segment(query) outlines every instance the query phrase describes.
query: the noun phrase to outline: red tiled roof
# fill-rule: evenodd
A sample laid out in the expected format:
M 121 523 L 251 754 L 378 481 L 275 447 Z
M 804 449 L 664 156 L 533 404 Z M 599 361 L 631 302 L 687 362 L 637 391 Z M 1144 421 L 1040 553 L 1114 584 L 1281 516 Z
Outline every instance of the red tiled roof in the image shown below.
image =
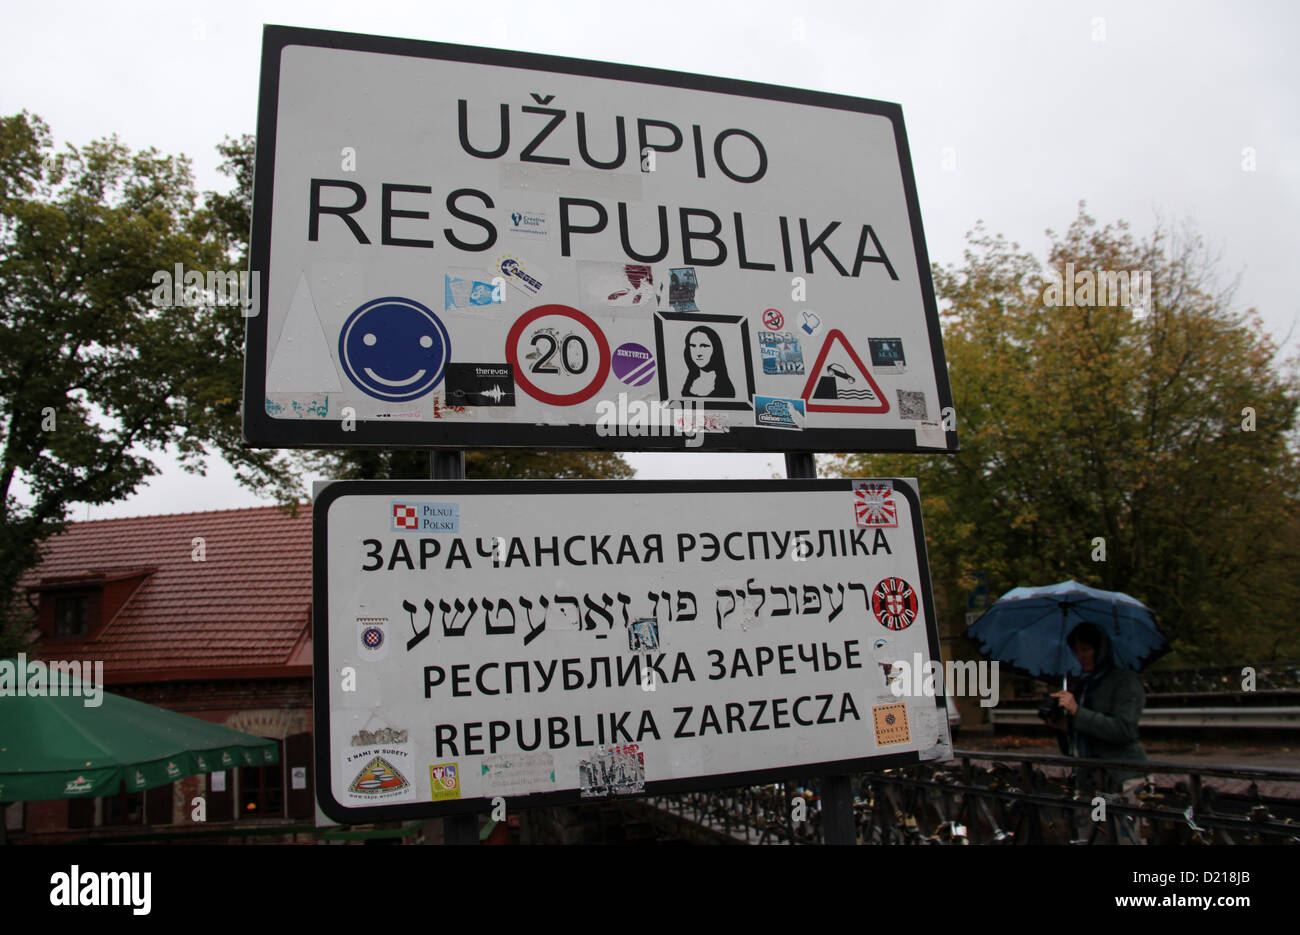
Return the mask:
M 303 507 L 295 518 L 272 506 L 246 509 L 102 520 L 73 524 L 42 547 L 43 563 L 21 581 L 24 588 L 62 580 L 149 573 L 113 618 L 87 641 L 60 640 L 44 653 L 58 658 L 103 659 L 106 682 L 121 682 L 192 678 L 310 675 L 311 531 L 310 507 Z M 204 538 L 205 561 L 194 561 L 195 537 Z

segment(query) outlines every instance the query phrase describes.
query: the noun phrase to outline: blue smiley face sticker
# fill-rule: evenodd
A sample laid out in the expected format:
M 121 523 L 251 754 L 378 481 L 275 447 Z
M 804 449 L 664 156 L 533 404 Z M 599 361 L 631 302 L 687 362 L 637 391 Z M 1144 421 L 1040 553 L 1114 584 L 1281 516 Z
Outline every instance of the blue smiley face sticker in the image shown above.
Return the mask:
M 339 340 L 340 360 L 349 379 L 368 396 L 387 401 L 409 401 L 426 394 L 441 382 L 450 352 L 450 339 L 445 327 L 430 309 L 412 300 L 399 297 L 386 297 L 371 301 L 355 310 L 343 326 Z

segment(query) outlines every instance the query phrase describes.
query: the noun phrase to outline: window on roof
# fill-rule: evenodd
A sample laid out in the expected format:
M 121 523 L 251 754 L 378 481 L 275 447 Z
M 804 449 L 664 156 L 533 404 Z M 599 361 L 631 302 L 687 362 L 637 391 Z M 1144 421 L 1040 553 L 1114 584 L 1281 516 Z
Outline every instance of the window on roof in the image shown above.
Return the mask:
M 56 636 L 83 636 L 87 633 L 88 601 L 86 594 L 74 596 L 61 596 L 56 599 Z

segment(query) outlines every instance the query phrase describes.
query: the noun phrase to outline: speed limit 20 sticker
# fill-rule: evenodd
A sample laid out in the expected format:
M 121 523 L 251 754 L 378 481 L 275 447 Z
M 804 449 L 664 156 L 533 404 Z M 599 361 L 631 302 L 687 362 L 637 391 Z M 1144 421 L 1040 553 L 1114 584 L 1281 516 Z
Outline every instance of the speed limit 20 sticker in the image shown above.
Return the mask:
M 888 629 L 899 631 L 906 629 L 914 623 L 918 615 L 918 604 L 916 590 L 902 578 L 890 577 L 879 582 L 873 590 L 871 598 L 872 609 L 878 621 Z
M 601 389 L 610 371 L 610 350 L 603 332 L 589 316 L 574 308 L 558 304 L 547 304 L 531 309 L 516 321 L 507 336 L 505 350 L 508 362 L 513 366 L 516 384 L 528 395 L 542 402 L 558 406 L 571 406 L 588 400 Z

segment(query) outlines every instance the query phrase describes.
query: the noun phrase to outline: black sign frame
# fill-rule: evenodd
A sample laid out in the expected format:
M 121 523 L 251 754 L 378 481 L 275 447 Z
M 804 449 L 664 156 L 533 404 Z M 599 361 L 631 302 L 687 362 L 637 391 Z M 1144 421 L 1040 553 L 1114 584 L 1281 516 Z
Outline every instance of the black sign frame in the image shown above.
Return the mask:
M 436 59 L 690 89 L 882 116 L 893 124 L 935 379 L 945 448 L 920 446 L 915 428 L 806 428 L 798 433 L 753 426 L 732 426 L 728 432 L 705 432 L 701 444 L 684 445 L 681 435 L 602 436 L 594 425 L 546 425 L 454 421 L 358 420 L 349 428 L 340 420 L 292 420 L 272 418 L 265 409 L 269 319 L 264 311 L 247 319 L 242 431 L 248 445 L 258 448 L 424 448 L 441 449 L 522 448 L 609 450 L 877 452 L 956 452 L 958 443 L 955 421 L 947 418 L 953 404 L 910 153 L 900 105 L 842 95 L 663 70 L 576 59 L 431 42 L 270 25 L 264 28 L 257 136 L 250 270 L 258 275 L 258 308 L 265 311 L 269 292 L 271 229 L 281 52 L 294 45 Z

